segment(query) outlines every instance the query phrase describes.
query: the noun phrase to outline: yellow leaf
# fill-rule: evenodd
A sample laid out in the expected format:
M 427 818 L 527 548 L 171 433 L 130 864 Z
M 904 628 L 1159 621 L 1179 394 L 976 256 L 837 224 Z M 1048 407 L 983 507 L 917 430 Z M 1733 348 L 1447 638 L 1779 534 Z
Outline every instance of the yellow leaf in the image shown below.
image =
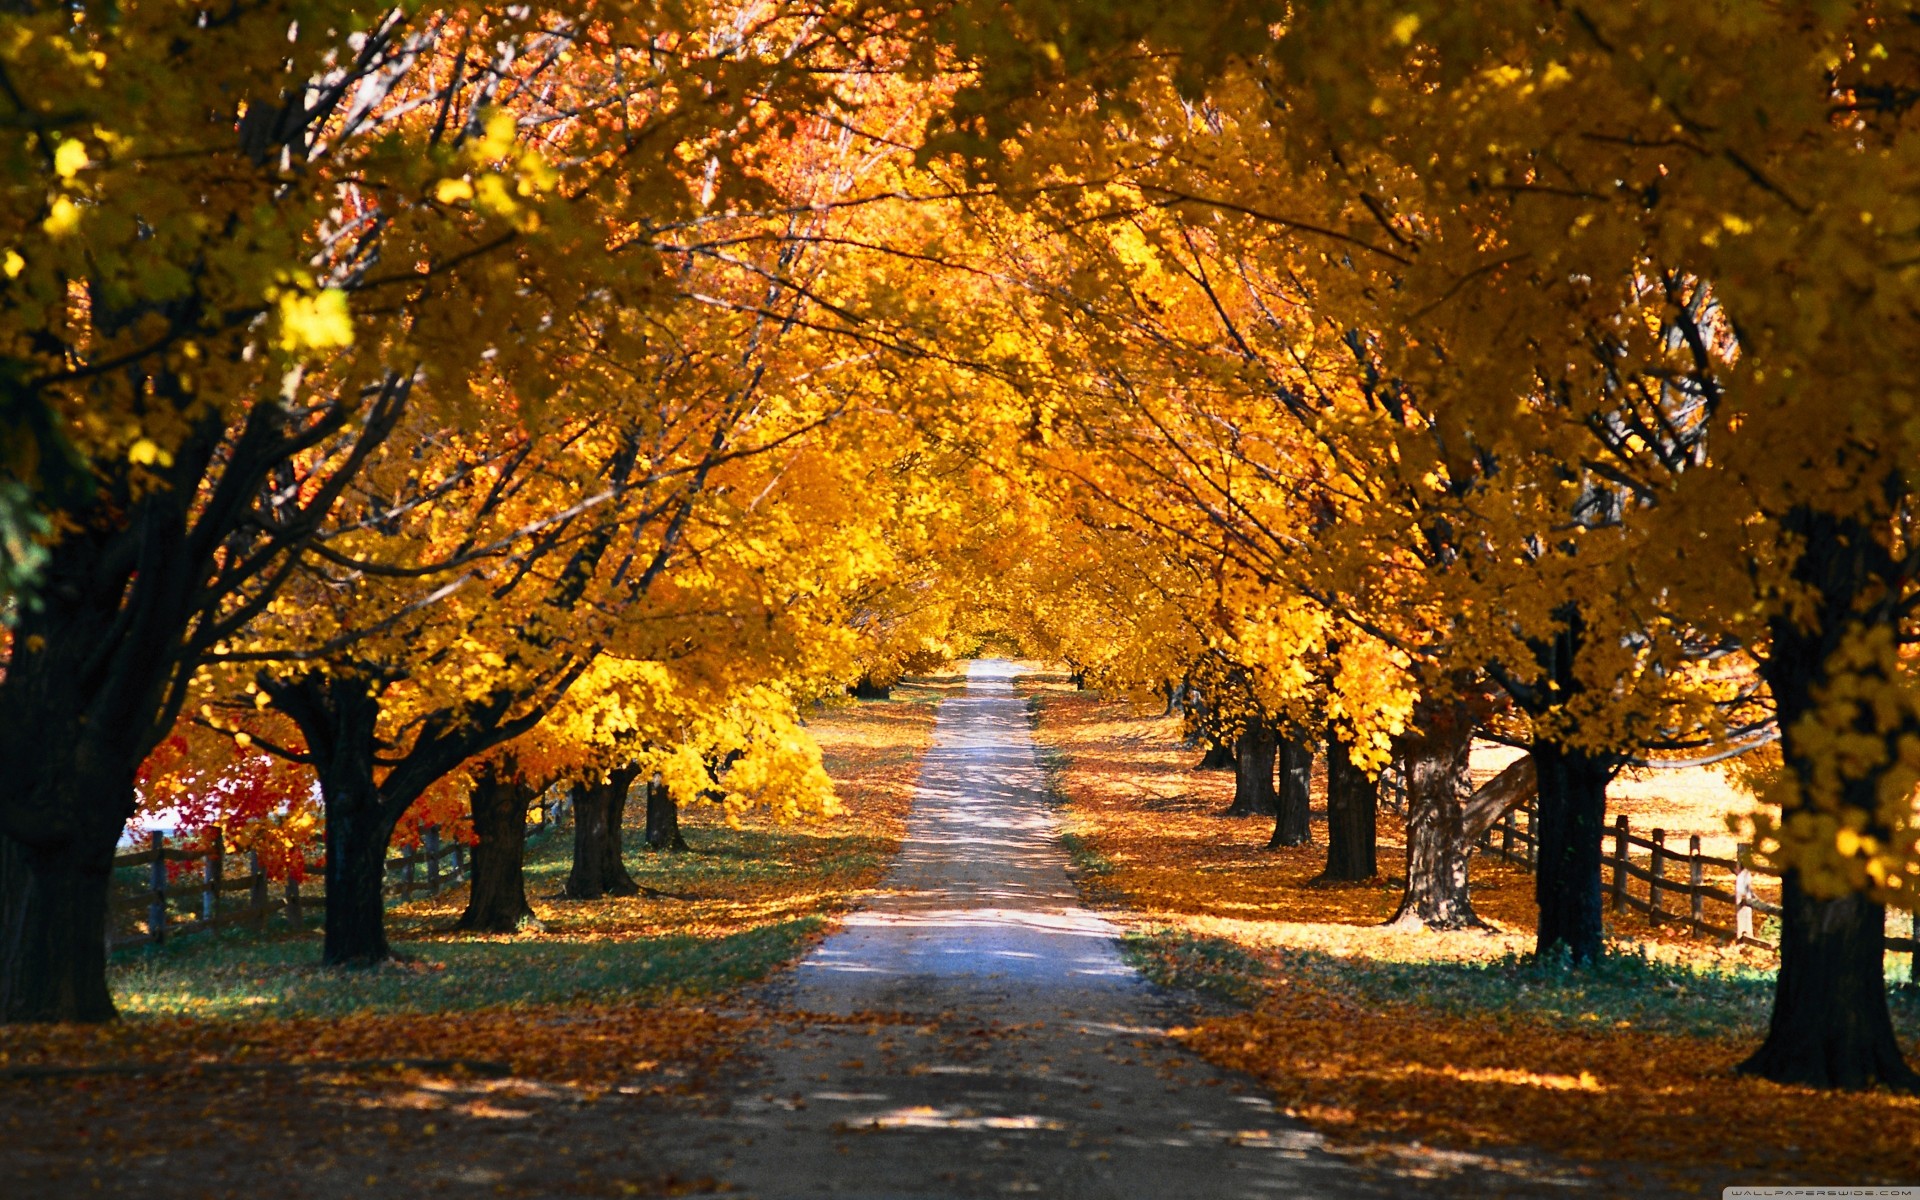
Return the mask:
M 62 237 L 74 231 L 78 226 L 80 215 L 78 207 L 66 196 L 56 197 L 52 202 L 49 215 L 42 223 L 43 229 L 51 236 Z
M 142 437 L 132 444 L 128 452 L 128 460 L 136 465 L 169 467 L 173 465 L 173 459 L 170 453 L 149 438 Z
M 311 296 L 298 293 L 282 294 L 279 299 L 280 347 L 289 351 L 318 350 L 348 347 L 353 343 L 354 333 L 346 293 L 339 289 L 327 289 Z
M 89 157 L 83 143 L 70 139 L 61 142 L 54 153 L 54 165 L 56 173 L 63 179 L 70 179 L 89 164 Z

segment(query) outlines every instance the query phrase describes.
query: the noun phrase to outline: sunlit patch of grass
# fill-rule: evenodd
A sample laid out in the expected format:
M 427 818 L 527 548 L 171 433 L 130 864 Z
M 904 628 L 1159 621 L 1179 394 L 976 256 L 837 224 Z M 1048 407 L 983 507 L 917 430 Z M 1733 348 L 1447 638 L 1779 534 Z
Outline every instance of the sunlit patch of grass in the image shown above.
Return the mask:
M 1270 973 L 1264 961 L 1235 944 L 1224 939 L 1197 937 L 1172 928 L 1126 934 L 1121 946 L 1129 961 L 1153 982 L 1162 986 L 1203 992 L 1237 1004 L 1250 1004 L 1261 994 L 1260 982 Z
M 1072 868 L 1081 875 L 1100 876 L 1111 874 L 1114 865 L 1085 838 L 1075 833 L 1064 833 L 1062 837 L 1062 844 L 1068 852 Z

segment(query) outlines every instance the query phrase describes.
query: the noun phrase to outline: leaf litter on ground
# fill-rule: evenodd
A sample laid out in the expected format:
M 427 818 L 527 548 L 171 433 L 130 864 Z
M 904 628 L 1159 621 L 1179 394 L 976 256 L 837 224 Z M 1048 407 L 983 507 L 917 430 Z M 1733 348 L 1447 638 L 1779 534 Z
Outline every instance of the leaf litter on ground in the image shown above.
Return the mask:
M 1316 802 L 1315 845 L 1266 851 L 1272 818 L 1225 818 L 1232 773 L 1194 771 L 1200 751 L 1183 745 L 1177 720 L 1143 715 L 1051 676 L 1023 678 L 1079 886 L 1086 898 L 1128 928 L 1126 952 L 1151 979 L 1239 1006 L 1204 1013 L 1175 1033 L 1195 1053 L 1259 1079 L 1281 1107 L 1353 1154 L 1402 1153 L 1409 1146 L 1534 1149 L 1575 1161 L 1642 1164 L 1682 1191 L 1735 1184 L 1909 1183 L 1920 1176 L 1920 1097 L 1789 1088 L 1734 1073 L 1764 1034 L 1772 1000 L 1773 956 L 1750 948 L 1726 947 L 1639 923 L 1615 929 L 1607 956 L 1591 969 L 1533 960 L 1532 875 L 1487 855 L 1472 860 L 1472 902 L 1491 930 L 1438 933 L 1380 929 L 1399 901 L 1398 880 L 1316 887 L 1325 854 L 1324 809 Z M 1895 988 L 1894 1013 L 1909 1057 L 1920 1057 L 1920 995 Z M 1405 861 L 1400 820 L 1380 812 L 1380 866 L 1392 873 Z

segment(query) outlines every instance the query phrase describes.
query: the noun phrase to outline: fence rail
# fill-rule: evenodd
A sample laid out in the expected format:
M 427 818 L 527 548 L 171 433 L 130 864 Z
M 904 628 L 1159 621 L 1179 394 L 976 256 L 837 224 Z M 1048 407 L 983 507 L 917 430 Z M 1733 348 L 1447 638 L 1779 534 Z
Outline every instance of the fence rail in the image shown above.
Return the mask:
M 145 846 L 116 855 L 114 869 L 148 869 L 147 886 L 130 896 L 110 897 L 107 950 L 160 943 L 175 938 L 242 923 L 261 929 L 278 912 L 292 928 L 301 928 L 313 916 L 324 912 L 325 894 L 290 877 L 276 890 L 253 853 L 248 853 L 246 875 L 227 875 L 228 852 L 217 828 L 206 848 L 192 849 L 171 845 L 163 832 L 150 833 Z M 386 859 L 385 895 L 404 903 L 421 896 L 431 896 L 464 880 L 472 872 L 468 848 L 460 842 L 443 843 L 438 828 L 423 829 L 420 847 Z M 529 812 L 530 833 L 553 829 L 571 813 L 571 800 L 564 789 L 555 789 Z M 117 934 L 112 929 L 112 915 L 145 908 L 141 930 Z M 173 881 L 169 863 L 199 864 L 197 876 Z M 181 902 L 194 909 L 199 915 L 185 918 L 169 907 Z M 245 892 L 244 903 L 222 902 L 224 893 Z
M 110 912 L 145 906 L 143 928 L 136 933 L 108 934 L 108 949 L 151 944 L 212 929 L 242 924 L 262 928 L 275 913 L 283 914 L 288 924 L 299 928 L 311 914 L 322 911 L 324 893 L 303 890 L 300 880 L 289 878 L 276 890 L 253 852 L 246 854 L 246 874 L 236 876 L 227 874 L 229 856 L 217 829 L 208 847 L 190 850 L 170 845 L 164 832 L 150 833 L 146 847 L 115 856 L 115 869 L 148 868 L 148 885 L 142 892 L 111 907 Z M 420 848 L 387 859 L 385 893 L 404 902 L 420 895 L 432 895 L 462 880 L 472 867 L 465 846 L 457 842 L 442 845 L 437 829 L 427 829 Z M 198 864 L 195 875 L 174 880 L 168 864 Z M 181 901 L 198 910 L 197 916 L 183 917 L 171 909 Z M 245 892 L 245 901 L 235 904 L 226 894 Z
M 1634 833 L 1625 814 L 1618 814 L 1608 832 L 1601 865 L 1608 882 L 1608 903 L 1613 912 L 1633 911 L 1646 915 L 1651 925 L 1675 924 L 1721 940 L 1779 952 L 1777 943 L 1757 937 L 1755 915 L 1780 917 L 1782 907 L 1755 894 L 1754 877 L 1778 877 L 1776 872 L 1752 864 L 1750 846 L 1740 843 L 1733 859 L 1703 854 L 1699 835 L 1690 835 L 1685 851 L 1667 844 L 1665 830 L 1653 829 L 1647 837 Z M 1538 858 L 1537 806 L 1531 801 L 1508 812 L 1477 840 L 1481 850 L 1533 870 Z M 1907 937 L 1886 936 L 1885 952 L 1920 956 L 1920 914 L 1909 914 L 1911 922 Z M 1729 911 L 1723 920 L 1709 919 L 1708 901 Z M 1636 861 L 1635 850 L 1645 853 Z

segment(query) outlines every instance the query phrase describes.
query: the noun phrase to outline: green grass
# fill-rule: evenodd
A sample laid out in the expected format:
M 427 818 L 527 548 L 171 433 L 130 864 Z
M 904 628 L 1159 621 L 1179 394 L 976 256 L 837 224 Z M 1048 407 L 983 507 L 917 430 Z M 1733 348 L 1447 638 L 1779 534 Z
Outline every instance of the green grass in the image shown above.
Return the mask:
M 1161 929 L 1129 936 L 1125 945 L 1130 958 L 1155 983 L 1202 992 L 1245 1005 L 1259 999 L 1267 980 L 1295 981 L 1366 1006 L 1408 1002 L 1444 1015 L 1487 1014 L 1544 1021 L 1565 1028 L 1613 1028 L 1623 1024 L 1644 1032 L 1757 1037 L 1763 1033 L 1772 1007 L 1774 980 L 1771 970 L 1701 970 L 1650 960 L 1643 952 L 1612 952 L 1595 965 L 1582 968 L 1515 955 L 1487 962 L 1402 962 L 1338 957 L 1314 951 L 1284 950 L 1259 958 L 1229 941 Z M 1920 994 L 1905 988 L 1891 992 L 1895 1023 L 1904 1037 L 1920 1036 Z
M 1237 1004 L 1247 1005 L 1255 1002 L 1270 971 L 1263 961 L 1226 939 L 1201 937 L 1170 929 L 1128 933 L 1121 944 L 1125 955 L 1150 981 L 1162 986 L 1200 992 Z
M 230 929 L 117 952 L 110 962 L 110 983 L 121 1011 L 128 1016 L 186 1015 L 217 1018 L 326 1016 L 360 1012 L 448 1012 L 500 1005 L 702 997 L 721 993 L 764 977 L 801 953 L 824 923 L 821 916 L 803 916 L 724 935 L 625 936 L 619 940 L 566 940 L 533 934 L 510 939 L 447 937 L 447 911 L 429 914 L 412 904 L 388 911 L 388 932 L 395 950 L 415 961 L 364 970 L 336 970 L 319 967 L 320 931 Z M 722 896 L 738 885 L 775 884 L 863 869 L 884 860 L 887 848 L 878 838 L 789 827 L 739 830 L 689 823 L 684 832 L 695 850 L 685 853 L 634 852 L 640 832 L 629 830 L 628 867 L 638 884 L 664 896 L 695 899 Z M 525 872 L 528 893 L 537 903 L 558 895 L 570 866 L 571 836 L 562 829 L 530 846 Z M 588 901 L 574 911 L 589 931 L 601 902 Z M 574 912 L 558 918 L 570 925 Z
M 648 1000 L 711 995 L 754 981 L 800 952 L 823 921 L 809 916 L 714 939 L 685 935 L 618 942 L 476 942 L 396 943 L 396 949 L 418 955 L 417 963 L 362 970 L 330 970 L 317 965 L 318 938 L 312 936 L 263 941 L 217 936 L 133 956 L 116 964 L 112 980 L 120 1010 L 128 1016 L 263 1017 L 339 1016 L 351 1013 L 452 1012 L 490 1006 L 592 1001 Z
M 1074 871 L 1086 876 L 1104 876 L 1112 873 L 1115 865 L 1096 849 L 1089 840 L 1071 832 L 1061 834 L 1061 842 L 1068 853 Z

